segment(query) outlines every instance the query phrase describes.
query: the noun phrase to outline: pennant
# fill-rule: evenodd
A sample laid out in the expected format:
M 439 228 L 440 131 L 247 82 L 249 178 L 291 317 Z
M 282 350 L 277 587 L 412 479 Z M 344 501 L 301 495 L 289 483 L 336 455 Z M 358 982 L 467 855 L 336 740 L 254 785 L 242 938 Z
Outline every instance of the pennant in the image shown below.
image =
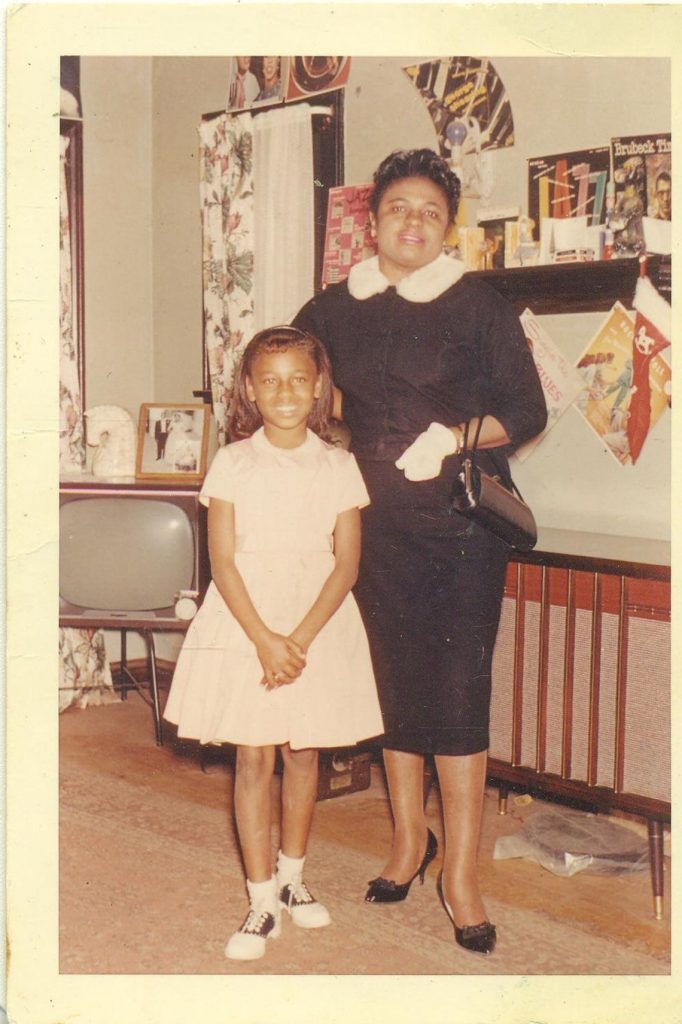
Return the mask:
M 636 316 L 634 325 L 632 385 L 627 426 L 627 435 L 631 459 L 634 464 L 639 456 L 651 425 L 651 400 L 650 367 L 653 357 L 671 344 L 671 306 L 657 291 L 648 276 L 640 276 L 637 282 L 633 304 Z

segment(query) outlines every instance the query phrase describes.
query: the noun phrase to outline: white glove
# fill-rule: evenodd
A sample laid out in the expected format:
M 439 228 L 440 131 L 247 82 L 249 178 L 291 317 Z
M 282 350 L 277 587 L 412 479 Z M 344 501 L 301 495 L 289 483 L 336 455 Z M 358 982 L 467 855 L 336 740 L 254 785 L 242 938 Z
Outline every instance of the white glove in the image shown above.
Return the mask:
M 416 439 L 403 453 L 395 463 L 397 468 L 404 471 L 405 476 L 408 480 L 416 482 L 432 479 L 439 475 L 443 459 L 447 456 L 456 452 L 458 445 L 453 431 L 441 424 L 433 422 L 426 431 L 422 432 Z

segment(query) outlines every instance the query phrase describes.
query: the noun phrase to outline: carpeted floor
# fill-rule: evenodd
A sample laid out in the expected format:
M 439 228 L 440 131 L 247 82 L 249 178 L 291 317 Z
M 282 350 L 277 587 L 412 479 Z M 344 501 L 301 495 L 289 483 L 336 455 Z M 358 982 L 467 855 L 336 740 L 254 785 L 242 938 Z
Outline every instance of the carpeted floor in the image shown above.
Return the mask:
M 492 860 L 495 837 L 517 831 L 539 804 L 510 800 L 510 814 L 498 816 L 495 791 L 487 792 L 481 848 L 481 871 L 489 915 L 498 927 L 498 947 L 492 958 L 474 957 L 455 946 L 450 925 L 438 901 L 435 886 L 441 855 L 429 868 L 424 886 L 414 885 L 406 902 L 392 906 L 366 905 L 362 898 L 367 880 L 380 872 L 390 840 L 390 817 L 381 769 L 373 765 L 371 788 L 318 803 L 307 862 L 306 881 L 332 911 L 332 926 L 312 932 L 296 929 L 286 917 L 281 938 L 270 941 L 265 959 L 249 964 L 230 962 L 223 956 L 224 941 L 241 922 L 247 907 L 240 861 L 231 820 L 232 775 L 228 765 L 218 761 L 202 772 L 194 744 L 176 745 L 169 728 L 164 748 L 155 747 L 150 711 L 134 693 L 123 703 L 85 710 L 69 709 L 60 718 L 60 974 L 91 974 L 554 975 L 667 975 L 670 971 L 670 920 L 653 920 L 648 871 L 619 877 L 581 874 L 561 879 L 528 860 Z M 438 796 L 434 789 L 428 803 L 428 821 L 439 839 L 442 834 Z

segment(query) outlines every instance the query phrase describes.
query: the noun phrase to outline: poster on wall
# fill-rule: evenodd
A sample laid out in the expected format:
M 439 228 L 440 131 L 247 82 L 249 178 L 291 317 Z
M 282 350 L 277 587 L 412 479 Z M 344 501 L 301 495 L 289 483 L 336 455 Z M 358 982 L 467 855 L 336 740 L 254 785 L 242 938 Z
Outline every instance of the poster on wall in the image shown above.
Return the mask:
M 622 465 L 631 464 L 628 428 L 633 381 L 633 349 L 635 318 L 620 302 L 616 302 L 607 317 L 578 360 L 577 368 L 583 379 L 583 387 L 573 404 L 577 411 L 582 415 L 608 452 Z M 650 409 L 649 430 L 655 425 L 669 405 L 671 368 L 659 352 L 651 360 L 649 365 Z
M 458 122 L 466 130 L 463 142 L 464 152 L 503 148 L 514 145 L 514 126 L 511 105 L 504 85 L 489 58 L 451 57 L 407 66 L 403 69 L 419 92 L 428 110 L 438 137 L 441 155 L 450 157 L 451 145 L 445 132 L 452 122 Z
M 351 266 L 372 256 L 376 253 L 376 246 L 370 230 L 369 211 L 369 201 L 374 185 L 370 183 L 351 186 L 340 186 L 329 189 L 328 208 L 322 274 L 322 287 L 347 279 Z
M 229 59 L 228 76 L 228 95 L 226 108 L 227 112 L 235 112 L 263 104 L 274 103 L 284 99 L 284 84 L 287 80 L 288 68 L 288 59 L 280 56 L 237 56 Z
M 520 462 L 525 460 L 555 425 L 584 386 L 583 378 L 576 368 L 569 362 L 536 317 L 531 310 L 526 308 L 520 318 L 543 388 L 548 414 L 547 425 L 541 433 L 517 449 L 515 453 Z
M 347 84 L 350 71 L 351 58 L 334 56 L 295 56 L 289 58 L 286 100 L 293 100 L 311 96 L 340 88 Z
M 671 164 L 671 133 L 661 133 L 644 136 L 636 136 L 612 138 L 610 146 L 611 175 L 615 185 L 615 206 L 612 224 L 614 231 L 614 251 L 621 255 L 636 255 L 644 249 L 645 243 L 642 218 L 646 217 L 661 221 L 671 221 L 672 189 Z
M 542 220 L 581 217 L 587 217 L 587 224 L 597 225 L 605 221 L 605 201 L 610 161 L 609 146 L 528 159 L 528 214 L 534 223 L 534 237 L 538 240 Z

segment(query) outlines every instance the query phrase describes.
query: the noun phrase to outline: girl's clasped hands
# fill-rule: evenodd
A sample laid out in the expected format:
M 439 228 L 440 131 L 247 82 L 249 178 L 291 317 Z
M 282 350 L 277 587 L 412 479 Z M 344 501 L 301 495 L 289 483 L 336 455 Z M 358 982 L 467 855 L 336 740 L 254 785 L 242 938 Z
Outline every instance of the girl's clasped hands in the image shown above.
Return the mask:
M 270 690 L 292 683 L 299 677 L 306 664 L 306 653 L 299 643 L 289 636 L 285 636 L 268 630 L 256 644 L 256 651 L 264 672 L 261 685 Z

